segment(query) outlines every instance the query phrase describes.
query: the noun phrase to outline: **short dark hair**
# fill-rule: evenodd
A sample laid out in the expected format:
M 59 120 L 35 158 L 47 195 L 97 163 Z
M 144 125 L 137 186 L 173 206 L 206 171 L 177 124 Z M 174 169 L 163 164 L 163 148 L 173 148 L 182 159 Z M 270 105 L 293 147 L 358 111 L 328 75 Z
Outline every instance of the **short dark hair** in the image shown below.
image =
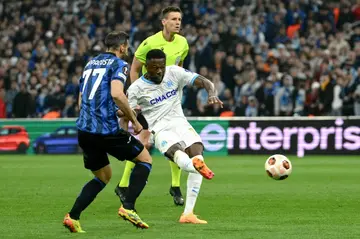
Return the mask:
M 107 49 L 115 49 L 119 48 L 119 46 L 123 44 L 127 44 L 128 38 L 129 40 L 129 35 L 126 33 L 122 31 L 111 31 L 106 37 L 104 42 Z
M 167 7 L 163 9 L 162 8 L 161 15 L 161 19 L 163 19 L 167 17 L 168 13 L 173 12 L 177 12 L 181 13 L 182 16 L 182 12 L 180 8 L 176 6 L 169 6 Z
M 162 50 L 158 49 L 153 49 L 149 51 L 146 56 L 146 61 L 148 61 L 152 59 L 166 59 L 166 55 Z

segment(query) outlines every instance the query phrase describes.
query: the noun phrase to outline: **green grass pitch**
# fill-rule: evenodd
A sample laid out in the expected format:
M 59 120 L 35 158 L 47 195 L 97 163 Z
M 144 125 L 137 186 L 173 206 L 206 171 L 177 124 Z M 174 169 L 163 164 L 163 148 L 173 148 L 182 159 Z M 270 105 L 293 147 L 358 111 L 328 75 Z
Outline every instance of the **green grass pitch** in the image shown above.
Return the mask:
M 276 181 L 269 178 L 264 171 L 265 156 L 206 157 L 208 164 L 215 172 L 215 178 L 210 181 L 204 180 L 195 212 L 202 218 L 208 220 L 209 225 L 182 225 L 177 222 L 183 209 L 174 205 L 168 193 L 170 182 L 170 167 L 164 158 L 155 157 L 153 169 L 147 186 L 136 204 L 140 216 L 151 226 L 148 230 L 137 229 L 117 216 L 119 201 L 113 190 L 121 175 L 124 164 L 112 159 L 113 177 L 110 183 L 98 196 L 90 207 L 82 214 L 81 222 L 86 234 L 70 234 L 62 225 L 63 216 L 70 208 L 85 182 L 93 176 L 83 168 L 81 156 L 0 156 L 0 238 L 55 238 L 127 238 L 173 238 L 190 239 L 207 238 L 211 239 L 250 238 L 360 238 L 360 157 L 340 156 L 307 156 L 301 159 L 289 157 L 293 165 L 293 174 L 285 181 Z M 182 192 L 186 192 L 186 173 L 182 173 Z

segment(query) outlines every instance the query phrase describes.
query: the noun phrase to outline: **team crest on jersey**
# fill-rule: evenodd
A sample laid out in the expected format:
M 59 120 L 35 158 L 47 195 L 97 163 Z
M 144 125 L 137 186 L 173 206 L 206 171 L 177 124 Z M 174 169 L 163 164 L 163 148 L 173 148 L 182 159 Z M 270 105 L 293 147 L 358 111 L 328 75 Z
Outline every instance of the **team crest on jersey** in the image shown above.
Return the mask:
M 129 67 L 125 66 L 123 68 L 123 73 L 124 75 L 128 75 L 128 68 Z
M 175 65 L 179 65 L 181 58 L 182 57 L 178 56 L 175 61 Z
M 173 82 L 169 81 L 168 82 L 167 80 L 166 85 L 168 88 L 172 88 L 173 86 Z
M 163 140 L 161 143 L 161 147 L 165 147 L 167 145 L 167 141 Z

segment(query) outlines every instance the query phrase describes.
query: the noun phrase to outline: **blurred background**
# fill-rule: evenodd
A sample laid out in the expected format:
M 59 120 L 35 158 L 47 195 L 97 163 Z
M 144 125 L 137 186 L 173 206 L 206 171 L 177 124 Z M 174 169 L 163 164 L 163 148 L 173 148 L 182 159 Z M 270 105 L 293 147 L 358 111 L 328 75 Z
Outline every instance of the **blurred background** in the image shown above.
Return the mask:
M 104 50 L 103 37 L 112 30 L 124 30 L 130 34 L 131 52 L 135 51 L 140 42 L 161 29 L 159 14 L 163 7 L 171 4 L 180 6 L 184 14 L 181 34 L 187 38 L 190 48 L 183 67 L 201 74 L 212 80 L 225 104 L 223 109 L 206 105 L 207 94 L 205 90 L 199 90 L 193 87 L 186 87 L 183 99 L 183 106 L 187 116 L 343 116 L 360 115 L 360 6 L 360 1 L 276 0 L 228 0 L 161 1 L 151 0 L 76 0 L 72 1 L 60 0 L 26 0 L 22 1 L 0 1 L 0 118 L 44 118 L 74 117 L 78 115 L 77 101 L 78 91 L 78 80 L 87 61 L 100 52 Z

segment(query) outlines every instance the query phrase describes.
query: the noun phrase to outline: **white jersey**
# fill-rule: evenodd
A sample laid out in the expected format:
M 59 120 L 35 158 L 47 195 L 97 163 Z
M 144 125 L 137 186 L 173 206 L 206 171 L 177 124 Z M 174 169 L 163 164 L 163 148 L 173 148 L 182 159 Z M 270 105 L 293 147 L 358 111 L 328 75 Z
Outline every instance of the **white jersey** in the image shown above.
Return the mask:
M 170 66 L 167 66 L 163 80 L 160 84 L 156 84 L 149 80 L 148 80 L 143 76 L 130 85 L 127 91 L 130 107 L 134 109 L 138 105 L 139 105 L 143 114 L 149 125 L 149 130 L 159 131 L 165 126 L 163 121 L 171 121 L 177 118 L 182 118 L 186 120 L 182 108 L 181 103 L 184 85 L 193 84 L 194 80 L 199 76 L 197 74 L 175 65 Z

